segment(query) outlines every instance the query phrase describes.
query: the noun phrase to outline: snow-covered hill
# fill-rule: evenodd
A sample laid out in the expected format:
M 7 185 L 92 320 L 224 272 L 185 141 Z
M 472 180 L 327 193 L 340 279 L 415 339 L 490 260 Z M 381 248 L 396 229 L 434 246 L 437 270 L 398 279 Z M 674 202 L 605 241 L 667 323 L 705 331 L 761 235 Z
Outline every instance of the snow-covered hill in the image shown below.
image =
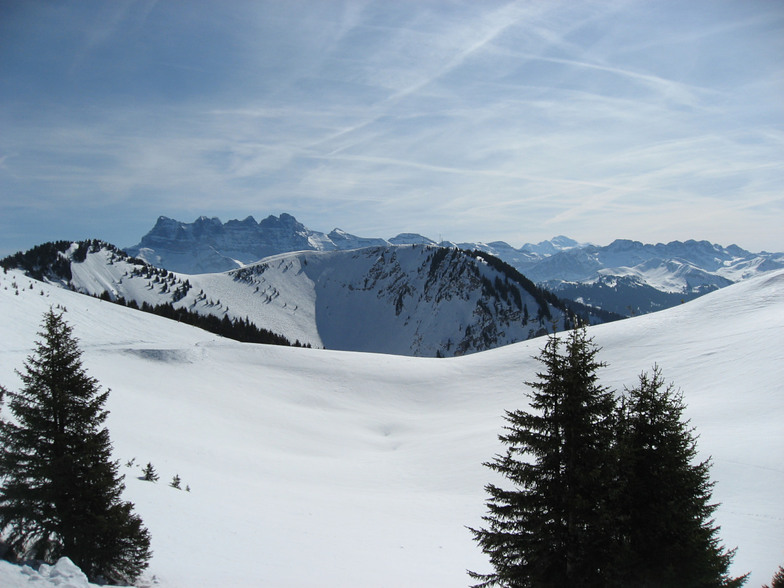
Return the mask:
M 524 381 L 533 379 L 541 338 L 463 357 L 443 360 L 243 344 L 217 338 L 197 329 L 37 282 L 14 270 L 0 276 L 0 384 L 14 388 L 20 384 L 15 373 L 31 350 L 42 315 L 50 306 L 63 307 L 81 342 L 87 371 L 110 389 L 108 427 L 126 476 L 126 495 L 151 531 L 154 554 L 146 581 L 165 588 L 204 586 L 375 587 L 447 587 L 467 585 L 465 569 L 488 570 L 490 566 L 464 526 L 481 524 L 486 496 L 482 487 L 493 477 L 481 464 L 502 448 L 497 440 L 505 410 L 526 407 Z M 699 434 L 700 457 L 713 456 L 714 499 L 722 503 L 716 514 L 724 544 L 738 547 L 733 572 L 752 572 L 748 587 L 768 582 L 784 559 L 783 436 L 784 404 L 784 272 L 775 272 L 733 285 L 673 309 L 589 328 L 609 366 L 599 372 L 603 383 L 617 389 L 636 383 L 636 375 L 656 363 L 684 392 L 688 416 Z M 157 484 L 140 481 L 141 466 L 151 461 L 162 476 Z M 192 491 L 170 489 L 166 482 L 177 473 Z
M 486 243 L 476 242 L 439 244 L 489 253 L 511 265 L 536 283 L 565 297 L 626 316 L 660 310 L 700 296 L 708 292 L 768 271 L 784 268 L 784 253 L 752 253 L 734 245 L 724 247 L 704 241 L 677 241 L 652 245 L 620 238 L 605 246 L 579 243 L 563 235 L 537 244 L 527 243 L 518 249 L 502 241 Z M 201 217 L 192 223 L 185 223 L 162 216 L 140 243 L 125 250 L 156 266 L 188 274 L 227 271 L 257 261 L 266 256 L 303 250 L 330 251 L 406 244 L 435 245 L 431 239 L 414 233 L 404 233 L 389 239 L 356 237 L 337 228 L 327 234 L 309 229 L 289 214 L 283 213 L 280 217 L 270 216 L 257 223 L 253 217 L 223 223 L 217 218 Z
M 474 256 L 456 249 L 417 245 L 386 246 L 342 251 L 285 253 L 233 271 L 214 274 L 185 275 L 154 268 L 106 243 L 93 242 L 46 244 L 4 264 L 26 268 L 30 275 L 46 278 L 82 293 L 150 305 L 168 304 L 199 314 L 243 320 L 302 344 L 331 349 L 388 353 L 419 356 L 454 356 L 484 350 L 534 337 L 556 324 L 563 328 L 576 315 L 594 324 L 612 318 L 591 308 L 561 301 L 549 293 L 541 291 L 512 268 L 489 257 Z

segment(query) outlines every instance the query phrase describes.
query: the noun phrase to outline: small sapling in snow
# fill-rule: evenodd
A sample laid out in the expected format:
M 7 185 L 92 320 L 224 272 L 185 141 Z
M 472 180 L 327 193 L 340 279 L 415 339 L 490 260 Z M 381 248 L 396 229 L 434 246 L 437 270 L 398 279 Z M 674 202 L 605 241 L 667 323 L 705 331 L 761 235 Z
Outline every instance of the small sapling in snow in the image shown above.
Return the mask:
M 156 482 L 159 478 L 158 474 L 157 474 L 153 465 L 148 462 L 147 466 L 143 470 L 143 474 L 142 479 L 146 481 Z

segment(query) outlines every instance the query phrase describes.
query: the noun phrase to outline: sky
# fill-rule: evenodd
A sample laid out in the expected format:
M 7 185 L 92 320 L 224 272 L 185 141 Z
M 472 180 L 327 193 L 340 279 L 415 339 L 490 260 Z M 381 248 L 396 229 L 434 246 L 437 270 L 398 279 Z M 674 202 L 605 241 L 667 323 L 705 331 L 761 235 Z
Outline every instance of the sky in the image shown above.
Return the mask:
M 7 0 L 0 3 L 0 256 L 50 240 L 100 238 L 122 247 L 136 244 L 162 214 L 188 223 L 203 215 L 228 220 L 290 213 L 310 229 L 327 232 L 337 227 L 359 236 L 389 238 L 406 231 L 455 242 L 504 240 L 515 247 L 561 235 L 602 245 L 620 237 L 651 243 L 698 238 L 757 251 L 784 251 L 784 3 L 779 0 L 602 1 L 388 0 L 229 1 L 69 1 Z

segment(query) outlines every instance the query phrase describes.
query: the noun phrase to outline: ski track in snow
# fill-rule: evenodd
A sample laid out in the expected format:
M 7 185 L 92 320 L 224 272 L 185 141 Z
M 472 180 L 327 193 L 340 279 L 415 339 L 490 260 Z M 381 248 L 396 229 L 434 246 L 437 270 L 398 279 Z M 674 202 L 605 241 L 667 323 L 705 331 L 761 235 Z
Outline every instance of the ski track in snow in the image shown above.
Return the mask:
M 498 451 L 504 411 L 526 406 L 524 381 L 534 379 L 542 338 L 455 359 L 433 359 L 240 344 L 190 327 L 43 284 L 12 270 L 0 277 L 0 383 L 15 390 L 20 383 L 15 373 L 32 349 L 43 313 L 51 306 L 63 306 L 81 344 L 88 373 L 110 390 L 108 426 L 127 486 L 126 495 L 151 531 L 154 556 L 143 580 L 166 588 L 202 586 L 436 587 L 468 584 L 465 568 L 486 572 L 490 566 L 465 527 L 480 525 L 491 472 L 480 465 Z M 774 272 L 718 291 L 670 310 L 589 328 L 609 366 L 600 371 L 601 382 L 617 390 L 636 384 L 637 375 L 658 363 L 666 380 L 683 389 L 689 418 L 699 434 L 700 457 L 713 459 L 714 500 L 722 503 L 716 514 L 724 545 L 738 548 L 732 569 L 737 574 L 752 571 L 749 587 L 765 584 L 784 561 L 783 435 L 784 401 L 784 272 Z M 13 587 L 30 584 L 20 567 L 0 565 L 0 585 Z M 145 463 L 152 462 L 162 478 L 156 484 L 138 480 Z M 176 473 L 192 491 L 170 489 L 168 483 Z

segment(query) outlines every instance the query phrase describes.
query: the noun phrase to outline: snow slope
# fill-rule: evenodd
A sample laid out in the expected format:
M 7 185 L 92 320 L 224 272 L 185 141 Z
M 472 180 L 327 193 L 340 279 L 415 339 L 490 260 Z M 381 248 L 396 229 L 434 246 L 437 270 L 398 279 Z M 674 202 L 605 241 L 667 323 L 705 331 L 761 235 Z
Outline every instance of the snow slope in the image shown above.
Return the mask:
M 110 390 L 108 427 L 126 475 L 126 493 L 152 533 L 154 556 L 145 581 L 164 587 L 224 586 L 329 587 L 430 587 L 467 585 L 466 568 L 488 571 L 488 563 L 464 526 L 481 524 L 490 472 L 480 464 L 502 448 L 497 440 L 504 410 L 525 407 L 524 381 L 534 378 L 535 356 L 544 341 L 533 340 L 459 358 L 435 359 L 250 345 L 223 340 L 199 330 L 36 282 L 13 270 L 0 276 L 0 384 L 18 387 L 15 373 L 32 347 L 42 314 L 51 305 L 63 305 L 81 343 L 88 372 Z M 600 374 L 604 383 L 618 389 L 635 383 L 637 374 L 656 363 L 684 392 L 702 456 L 713 455 L 714 498 L 722 504 L 716 514 L 724 544 L 738 547 L 733 572 L 753 571 L 748 587 L 768 582 L 784 558 L 784 481 L 782 420 L 784 416 L 784 272 L 775 272 L 728 287 L 673 309 L 590 328 L 608 365 Z M 162 478 L 155 484 L 137 479 L 148 460 Z M 166 482 L 177 473 L 191 492 L 170 488 Z

